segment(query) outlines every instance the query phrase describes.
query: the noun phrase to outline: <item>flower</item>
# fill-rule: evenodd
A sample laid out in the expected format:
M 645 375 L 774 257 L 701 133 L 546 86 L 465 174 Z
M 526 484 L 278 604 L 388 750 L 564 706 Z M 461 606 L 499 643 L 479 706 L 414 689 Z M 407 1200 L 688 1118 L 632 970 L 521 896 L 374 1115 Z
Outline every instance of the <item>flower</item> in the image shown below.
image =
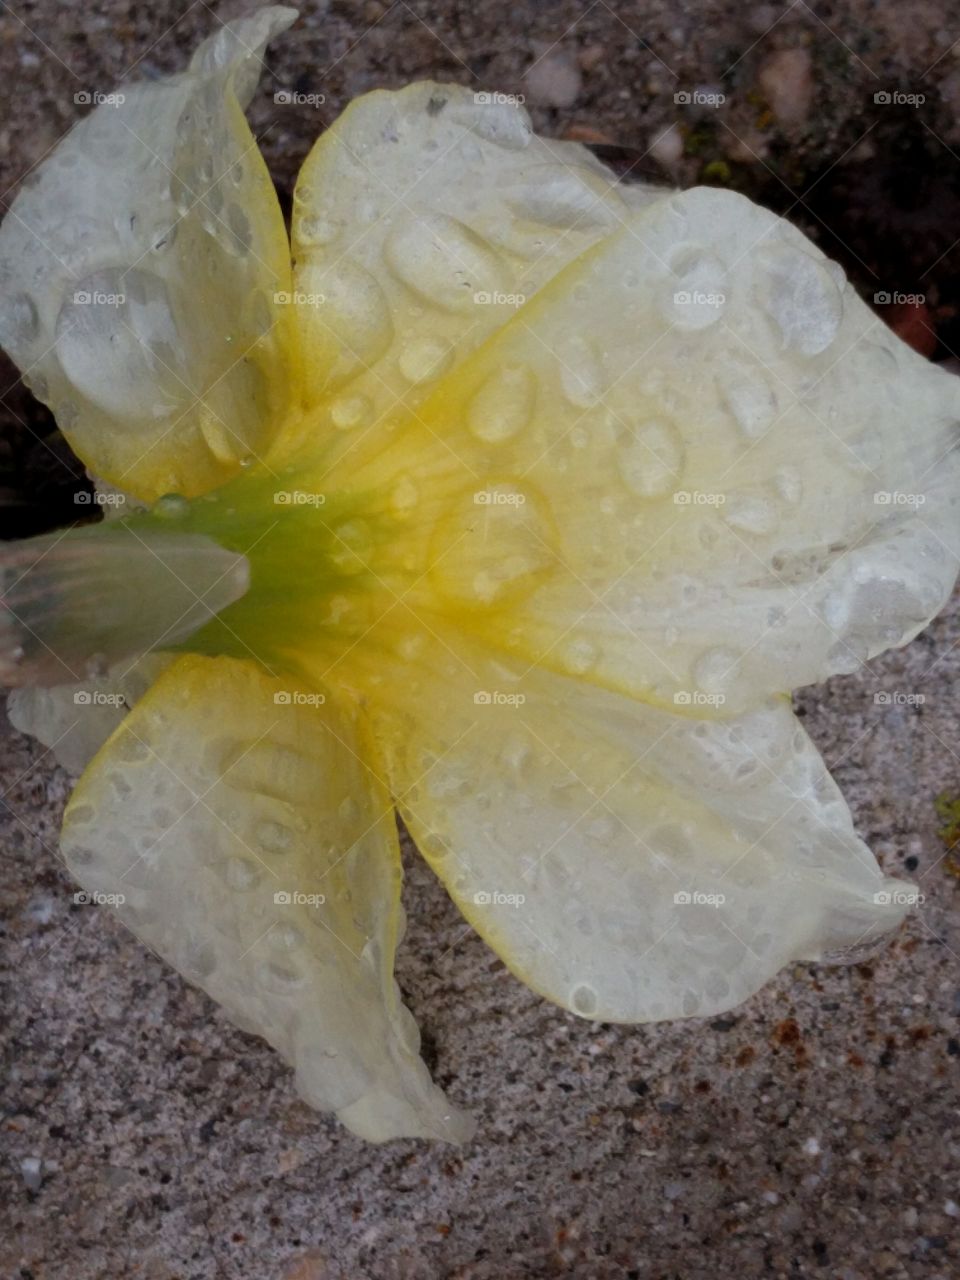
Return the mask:
M 785 221 L 724 190 L 661 191 L 619 184 L 582 146 L 538 139 L 513 101 L 430 83 L 362 97 L 318 140 L 297 182 L 290 249 L 270 179 L 243 117 L 267 41 L 297 16 L 277 7 L 220 28 L 179 76 L 131 88 L 81 121 L 18 196 L 0 230 L 3 342 L 101 485 L 112 519 L 6 549 L 1 653 L 15 718 L 83 773 L 64 816 L 63 857 L 81 885 L 245 1027 L 266 1037 L 293 1065 L 304 1098 L 371 1140 L 411 1135 L 463 1140 L 472 1127 L 430 1080 L 392 974 L 403 923 L 395 808 L 465 916 L 525 983 L 582 1017 L 629 1022 L 712 1014 L 738 1004 L 791 959 L 817 959 L 870 942 L 900 922 L 911 894 L 883 877 L 785 694 L 911 639 L 944 603 L 958 570 L 957 385 L 885 330 L 816 247 Z

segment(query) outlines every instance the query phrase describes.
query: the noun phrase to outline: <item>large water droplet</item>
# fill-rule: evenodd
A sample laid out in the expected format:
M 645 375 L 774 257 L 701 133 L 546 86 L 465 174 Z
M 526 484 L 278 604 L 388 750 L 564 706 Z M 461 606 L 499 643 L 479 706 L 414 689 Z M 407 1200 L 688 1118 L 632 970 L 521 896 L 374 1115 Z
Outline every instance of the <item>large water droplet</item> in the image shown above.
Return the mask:
M 761 249 L 756 259 L 762 273 L 757 288 L 760 303 L 778 327 L 784 348 L 810 358 L 824 351 L 834 342 L 842 320 L 843 300 L 836 282 L 824 263 L 796 247 L 783 245 Z
M 388 264 L 399 279 L 427 302 L 453 312 L 469 312 L 481 300 L 489 302 L 494 295 L 505 291 L 503 264 L 494 250 L 464 224 L 449 216 L 423 211 L 404 219 L 389 235 L 384 246 L 384 255 Z

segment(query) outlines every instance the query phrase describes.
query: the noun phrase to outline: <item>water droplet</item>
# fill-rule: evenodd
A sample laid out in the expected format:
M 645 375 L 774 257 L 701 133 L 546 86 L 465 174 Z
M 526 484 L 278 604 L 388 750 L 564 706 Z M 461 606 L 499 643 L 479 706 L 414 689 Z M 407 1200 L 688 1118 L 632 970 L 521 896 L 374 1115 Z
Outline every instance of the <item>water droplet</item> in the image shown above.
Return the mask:
M 475 295 L 493 295 L 505 291 L 505 271 L 499 257 L 491 247 L 461 222 L 446 215 L 418 210 L 398 225 L 388 236 L 384 246 L 384 257 L 395 275 L 412 290 L 430 304 L 455 312 L 470 312 L 476 304 Z
M 777 471 L 774 476 L 774 486 L 779 496 L 790 505 L 795 505 L 801 501 L 803 494 L 803 485 L 800 473 L 795 467 L 784 466 Z
M 332 421 L 338 430 L 349 430 L 368 423 L 372 416 L 373 407 L 371 401 L 365 396 L 361 394 L 340 396 L 330 404 L 329 410 Z
M 404 476 L 396 484 L 391 494 L 390 503 L 391 512 L 398 519 L 405 519 L 412 515 L 418 504 L 420 495 L 418 488 L 410 476 Z
M 682 438 L 675 426 L 663 419 L 650 419 L 635 425 L 627 424 L 624 438 L 617 452 L 618 469 L 625 484 L 635 495 L 646 498 L 659 497 L 675 490 L 682 474 L 685 462 L 685 451 Z
M 573 988 L 570 998 L 570 1003 L 573 1011 L 582 1016 L 590 1017 L 595 1014 L 599 1005 L 597 993 L 593 987 L 587 984 L 579 984 Z
M 743 435 L 749 439 L 757 439 L 771 426 L 778 412 L 778 403 L 775 393 L 760 374 L 743 367 L 733 367 L 718 379 L 722 399 Z
M 579 408 L 589 408 L 596 405 L 604 393 L 607 383 L 605 372 L 595 344 L 579 335 L 575 335 L 560 342 L 557 352 L 561 389 L 569 402 Z
M 696 331 L 706 328 L 718 321 L 726 309 L 729 286 L 727 271 L 718 257 L 706 248 L 699 246 L 689 246 L 679 249 L 670 262 L 671 274 L 661 287 L 661 311 L 667 321 L 681 330 Z
M 726 501 L 721 508 L 722 518 L 728 526 L 745 533 L 758 536 L 771 533 L 779 524 L 776 506 L 767 498 L 761 495 L 731 491 L 726 496 Z
M 227 209 L 224 219 L 228 233 L 223 238 L 224 247 L 231 253 L 240 256 L 249 252 L 252 244 L 253 234 L 249 219 L 242 207 L 236 204 L 231 204 Z
M 584 639 L 577 639 L 568 644 L 563 650 L 563 662 L 566 669 L 571 673 L 577 675 L 582 675 L 588 672 L 597 662 L 599 654 L 595 645 Z
M 330 550 L 330 559 L 342 574 L 352 576 L 364 570 L 367 566 L 373 546 L 373 538 L 370 528 L 364 521 L 358 519 L 345 522 L 335 529 L 333 543 Z
M 529 424 L 533 416 L 536 397 L 536 379 L 528 367 L 517 365 L 505 365 L 489 375 L 472 397 L 467 409 L 467 424 L 473 435 L 485 443 L 496 444 L 510 439 Z
M 257 867 L 247 859 L 233 855 L 225 863 L 223 869 L 224 879 L 230 888 L 237 891 L 247 891 L 254 887 L 260 879 L 260 873 Z
M 255 831 L 255 838 L 259 845 L 266 853 L 276 855 L 288 852 L 293 844 L 294 834 L 290 828 L 284 824 L 271 820 L 266 820 L 258 824 Z
M 758 291 L 761 304 L 778 327 L 784 348 L 811 357 L 825 351 L 833 342 L 839 330 L 843 313 L 843 300 L 836 283 L 823 262 L 796 247 L 783 245 L 760 250 L 756 259 L 762 272 Z
M 161 496 L 153 505 L 152 514 L 162 519 L 169 519 L 174 520 L 183 518 L 189 513 L 190 507 L 189 501 L 181 495 L 173 493 Z
M 453 358 L 453 346 L 448 340 L 437 337 L 426 336 L 412 340 L 402 351 L 398 363 L 400 371 L 404 378 L 412 384 L 416 385 L 432 380 L 449 368 Z
M 328 245 L 340 235 L 342 227 L 336 219 L 322 212 L 312 211 L 301 215 L 296 220 L 294 237 L 297 244 L 307 247 Z

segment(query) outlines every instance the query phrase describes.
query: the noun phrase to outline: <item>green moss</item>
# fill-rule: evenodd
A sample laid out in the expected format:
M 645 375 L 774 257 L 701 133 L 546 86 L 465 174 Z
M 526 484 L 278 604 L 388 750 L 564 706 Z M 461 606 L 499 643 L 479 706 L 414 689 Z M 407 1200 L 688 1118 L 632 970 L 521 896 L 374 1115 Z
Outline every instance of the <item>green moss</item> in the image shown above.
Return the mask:
M 960 804 L 960 793 L 943 792 L 935 798 L 934 805 L 937 814 L 942 824 L 938 833 L 947 853 L 945 867 L 948 873 L 960 878 Z

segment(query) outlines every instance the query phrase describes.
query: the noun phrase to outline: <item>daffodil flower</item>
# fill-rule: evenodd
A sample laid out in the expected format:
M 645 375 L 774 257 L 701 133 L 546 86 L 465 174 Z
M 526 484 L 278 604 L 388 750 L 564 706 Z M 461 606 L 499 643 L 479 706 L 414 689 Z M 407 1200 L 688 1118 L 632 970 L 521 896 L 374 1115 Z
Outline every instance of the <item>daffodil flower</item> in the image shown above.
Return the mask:
M 873 941 L 903 918 L 910 888 L 884 878 L 817 752 L 792 713 L 787 693 L 910 640 L 945 603 L 958 569 L 957 380 L 914 355 L 867 310 L 833 263 L 789 223 L 724 190 L 662 191 L 620 184 L 581 146 L 537 138 L 515 104 L 445 84 L 362 96 L 316 142 L 297 183 L 289 245 L 273 186 L 244 118 L 266 44 L 296 13 L 274 7 L 220 29 L 176 77 L 129 88 L 80 122 L 24 186 L 0 230 L 4 343 L 81 458 L 127 515 L 5 549 L 3 660 L 15 718 L 83 773 L 64 816 L 63 858 L 86 892 L 109 899 L 136 934 L 292 1063 L 303 1097 L 371 1140 L 412 1135 L 464 1140 L 472 1125 L 431 1082 L 392 972 L 403 921 L 396 810 L 464 915 L 524 983 L 582 1017 L 630 1023 L 717 1013 L 743 1001 L 789 961 L 824 958 Z

